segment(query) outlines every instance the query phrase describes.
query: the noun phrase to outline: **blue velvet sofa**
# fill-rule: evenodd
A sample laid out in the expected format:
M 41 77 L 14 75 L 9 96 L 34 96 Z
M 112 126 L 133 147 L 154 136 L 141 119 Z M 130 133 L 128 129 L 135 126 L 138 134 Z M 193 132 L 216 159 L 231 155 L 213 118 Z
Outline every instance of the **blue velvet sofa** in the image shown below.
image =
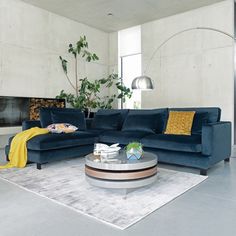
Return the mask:
M 123 147 L 132 141 L 138 141 L 143 144 L 144 150 L 152 152 L 158 155 L 159 162 L 163 163 L 179 165 L 201 169 L 199 174 L 206 175 L 208 169 L 218 162 L 224 160 L 228 162 L 231 154 L 231 123 L 226 121 L 220 121 L 221 112 L 220 108 L 214 107 L 207 107 L 205 108 L 169 108 L 145 110 L 112 109 L 108 110 L 102 109 L 98 111 L 93 119 L 85 119 L 83 113 L 76 109 L 43 108 L 40 112 L 40 121 L 27 121 L 23 122 L 23 130 L 36 126 L 41 127 L 45 127 L 52 123 L 71 123 L 79 127 L 79 131 L 69 134 L 47 134 L 37 136 L 28 141 L 27 145 L 28 153 L 28 161 L 36 163 L 39 170 L 42 164 L 53 161 L 83 156 L 93 151 L 94 142 L 100 142 L 109 144 L 116 143 L 120 143 Z M 189 111 L 195 111 L 191 136 L 177 135 L 168 135 L 164 134 L 169 112 L 170 110 Z M 8 156 L 11 141 L 11 138 L 5 150 Z

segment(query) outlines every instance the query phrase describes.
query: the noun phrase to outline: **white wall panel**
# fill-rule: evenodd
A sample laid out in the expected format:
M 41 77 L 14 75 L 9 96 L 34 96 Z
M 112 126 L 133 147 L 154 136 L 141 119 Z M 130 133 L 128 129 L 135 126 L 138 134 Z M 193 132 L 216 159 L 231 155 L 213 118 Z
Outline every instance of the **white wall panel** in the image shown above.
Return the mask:
M 233 111 L 234 107 L 233 102 L 234 91 L 233 80 L 233 40 L 226 36 L 216 32 L 200 30 L 195 30 L 184 33 L 173 38 L 158 51 L 150 65 L 150 69 L 146 72 L 154 81 L 155 85 L 155 90 L 142 93 L 142 108 L 169 107 L 214 106 L 219 106 L 222 110 L 222 119 L 233 121 Z M 195 27 L 210 27 L 225 31 L 233 35 L 233 1 L 228 0 L 216 4 L 194 10 L 181 14 L 146 23 L 142 25 L 142 42 L 143 68 L 144 70 L 152 54 L 157 47 L 170 36 L 184 29 Z
M 69 92 L 73 92 L 64 75 L 60 64 L 59 55 L 61 55 L 69 61 L 73 58 L 67 53 L 68 43 L 76 43 L 81 35 L 86 35 L 89 43 L 89 48 L 99 56 L 100 60 L 95 63 L 85 63 L 80 61 L 79 70 L 80 77 L 87 77 L 90 79 L 100 78 L 108 74 L 109 66 L 109 34 L 77 22 L 68 19 L 33 6 L 18 0 L 0 0 L 0 91 L 0 95 L 19 96 L 54 97 L 63 89 Z M 69 74 L 74 79 L 73 64 L 69 66 Z

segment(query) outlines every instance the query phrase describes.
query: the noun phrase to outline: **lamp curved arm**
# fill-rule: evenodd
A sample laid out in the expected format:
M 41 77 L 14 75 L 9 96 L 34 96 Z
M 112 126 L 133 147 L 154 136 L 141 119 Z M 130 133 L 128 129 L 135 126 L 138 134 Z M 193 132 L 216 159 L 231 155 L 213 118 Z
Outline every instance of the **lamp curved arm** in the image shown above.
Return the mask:
M 188 28 L 178 32 L 174 34 L 168 38 L 157 47 L 150 58 L 147 64 L 146 68 L 143 73 L 143 75 L 144 73 L 145 75 L 148 70 L 150 66 L 151 62 L 155 55 L 162 46 L 163 46 L 169 41 L 176 36 L 181 34 L 185 32 L 196 30 L 208 30 L 217 32 L 225 35 L 233 39 L 234 40 L 236 39 L 230 34 L 221 30 L 209 27 L 194 27 L 192 28 Z

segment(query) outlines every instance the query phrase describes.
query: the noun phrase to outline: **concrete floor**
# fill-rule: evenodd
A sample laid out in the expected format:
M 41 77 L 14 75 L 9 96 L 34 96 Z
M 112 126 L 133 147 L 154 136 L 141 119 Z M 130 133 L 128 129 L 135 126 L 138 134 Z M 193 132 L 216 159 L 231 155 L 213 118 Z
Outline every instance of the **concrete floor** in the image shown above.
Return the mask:
M 232 158 L 230 164 L 222 162 L 217 165 L 209 171 L 209 178 L 204 182 L 148 216 L 133 226 L 123 231 L 119 230 L 73 211 L 65 207 L 46 199 L 21 189 L 0 179 L 0 236 L 94 236 L 155 236 L 231 236 L 236 236 L 236 158 Z M 163 167 L 196 173 L 199 173 L 196 170 L 170 166 L 160 165 Z M 0 161 L 4 160 L 4 156 L 3 151 L 0 151 Z

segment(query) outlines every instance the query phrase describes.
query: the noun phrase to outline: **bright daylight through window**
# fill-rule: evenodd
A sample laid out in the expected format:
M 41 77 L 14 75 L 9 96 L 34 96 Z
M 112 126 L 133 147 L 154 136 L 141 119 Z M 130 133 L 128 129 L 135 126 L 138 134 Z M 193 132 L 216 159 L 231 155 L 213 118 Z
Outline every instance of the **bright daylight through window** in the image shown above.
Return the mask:
M 119 31 L 119 67 L 119 72 L 121 77 L 122 77 L 124 85 L 130 88 L 131 88 L 131 84 L 134 78 L 142 74 L 141 67 L 142 63 L 141 52 L 141 27 L 139 26 L 135 26 L 137 27 L 134 27 Z M 139 90 L 133 90 L 133 95 L 131 99 L 127 100 L 124 104 L 120 104 L 121 107 L 126 108 L 132 109 L 132 108 L 136 109 L 141 108 L 141 91 Z

